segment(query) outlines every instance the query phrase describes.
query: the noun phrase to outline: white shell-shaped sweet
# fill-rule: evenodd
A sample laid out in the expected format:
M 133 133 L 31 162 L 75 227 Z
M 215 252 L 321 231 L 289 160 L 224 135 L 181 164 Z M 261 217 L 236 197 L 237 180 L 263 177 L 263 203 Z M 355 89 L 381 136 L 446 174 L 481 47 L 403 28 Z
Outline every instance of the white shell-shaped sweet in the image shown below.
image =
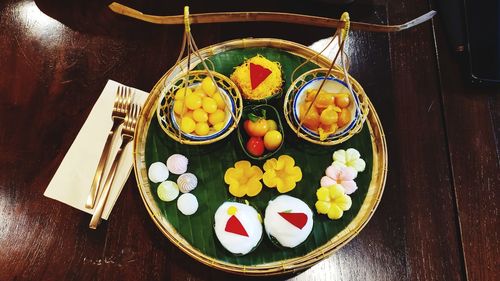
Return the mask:
M 192 194 L 190 193 L 185 193 L 180 196 L 177 201 L 177 206 L 180 212 L 183 214 L 188 216 L 194 214 L 197 210 L 199 206 L 197 198 Z
M 195 189 L 197 186 L 198 181 L 196 176 L 194 174 L 190 173 L 187 173 L 180 175 L 178 179 L 177 178 L 177 183 L 180 191 L 183 193 L 187 193 Z
M 164 181 L 158 186 L 157 193 L 160 199 L 163 201 L 169 202 L 174 200 L 178 197 L 179 193 L 179 191 L 178 187 L 176 183 L 172 181 Z
M 179 154 L 172 154 L 167 160 L 166 164 L 168 169 L 171 173 L 179 175 L 185 173 L 187 170 L 188 163 L 188 159 L 183 155 Z
M 168 179 L 169 175 L 169 172 L 167 166 L 162 162 L 154 162 L 154 163 L 150 165 L 148 172 L 148 176 L 151 181 L 155 183 L 159 183 L 164 181 Z

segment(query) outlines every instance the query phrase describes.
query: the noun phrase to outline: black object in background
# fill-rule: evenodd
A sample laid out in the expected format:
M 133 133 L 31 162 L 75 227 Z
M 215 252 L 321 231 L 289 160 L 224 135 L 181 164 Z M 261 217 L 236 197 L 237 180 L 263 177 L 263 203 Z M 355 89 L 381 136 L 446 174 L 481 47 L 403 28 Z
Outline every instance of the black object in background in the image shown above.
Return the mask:
M 469 63 L 471 76 L 474 82 L 500 83 L 500 0 L 485 0 L 481 1 L 469 0 L 465 0 L 465 11 L 467 38 L 468 44 L 467 48 L 469 55 Z
M 447 36 L 448 42 L 453 50 L 460 53 L 465 51 L 466 39 L 465 28 L 464 5 L 464 0 L 438 0 L 437 3 L 439 12 L 438 13 L 439 18 L 441 19 Z

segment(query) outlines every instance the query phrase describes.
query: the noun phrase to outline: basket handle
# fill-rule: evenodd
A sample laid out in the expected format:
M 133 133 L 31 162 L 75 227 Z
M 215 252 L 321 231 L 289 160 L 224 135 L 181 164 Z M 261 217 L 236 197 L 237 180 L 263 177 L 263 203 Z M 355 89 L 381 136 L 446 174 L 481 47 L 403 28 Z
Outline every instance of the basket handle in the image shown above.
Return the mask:
M 226 12 L 222 13 L 211 13 L 191 14 L 190 19 L 193 24 L 208 23 L 248 22 L 260 22 L 260 21 L 289 23 L 331 28 L 340 28 L 344 27 L 344 22 L 340 20 L 330 18 L 289 13 L 269 12 Z M 116 2 L 113 2 L 108 6 L 113 12 L 147 22 L 158 24 L 176 25 L 184 23 L 183 15 L 161 16 L 145 14 L 139 11 Z M 351 30 L 359 30 L 371 32 L 397 32 L 408 29 L 427 21 L 434 17 L 437 13 L 434 9 L 406 23 L 396 25 L 383 25 L 360 22 L 351 22 Z

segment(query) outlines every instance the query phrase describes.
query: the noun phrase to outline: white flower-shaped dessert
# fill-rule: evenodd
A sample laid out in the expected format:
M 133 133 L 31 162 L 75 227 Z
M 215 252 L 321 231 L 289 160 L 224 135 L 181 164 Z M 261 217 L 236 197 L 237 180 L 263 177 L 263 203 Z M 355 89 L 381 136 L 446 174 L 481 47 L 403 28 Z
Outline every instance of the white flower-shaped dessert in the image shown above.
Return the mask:
M 355 169 L 356 171 L 361 172 L 365 170 L 366 164 L 364 160 L 360 158 L 360 154 L 357 150 L 353 148 L 350 148 L 346 150 L 338 150 L 334 152 L 333 156 L 333 160 L 334 160 L 332 165 L 336 167 L 351 167 Z

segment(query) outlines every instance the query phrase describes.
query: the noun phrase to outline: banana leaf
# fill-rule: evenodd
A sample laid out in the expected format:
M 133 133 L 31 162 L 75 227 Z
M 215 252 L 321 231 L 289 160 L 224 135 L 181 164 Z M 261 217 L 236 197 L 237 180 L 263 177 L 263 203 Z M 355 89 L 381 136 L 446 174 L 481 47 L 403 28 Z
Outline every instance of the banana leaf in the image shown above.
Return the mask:
M 188 171 L 195 174 L 199 181 L 198 187 L 192 192 L 199 200 L 199 209 L 193 216 L 186 216 L 179 212 L 175 202 L 162 202 L 156 194 L 157 183 L 149 182 L 156 203 L 164 216 L 178 232 L 195 248 L 214 259 L 240 265 L 258 265 L 302 256 L 325 244 L 345 228 L 354 218 L 360 209 L 370 184 L 372 172 L 372 144 L 369 130 L 366 123 L 361 132 L 342 144 L 331 146 L 323 146 L 312 144 L 298 138 L 288 126 L 283 116 L 283 94 L 280 99 L 272 102 L 281 115 L 282 123 L 285 130 L 285 142 L 280 150 L 275 154 L 276 158 L 284 154 L 291 155 L 302 170 L 303 178 L 292 191 L 286 194 L 302 199 L 314 212 L 314 224 L 312 232 L 305 242 L 293 249 L 278 248 L 265 235 L 260 245 L 252 252 L 243 256 L 236 256 L 225 250 L 217 240 L 213 229 L 215 212 L 223 202 L 234 199 L 223 179 L 225 171 L 240 160 L 249 160 L 253 164 L 262 167 L 265 161 L 257 161 L 248 159 L 238 142 L 236 130 L 225 139 L 213 144 L 202 146 L 182 145 L 171 139 L 164 133 L 153 116 L 146 139 L 145 161 L 148 168 L 153 162 L 160 161 L 165 162 L 170 154 L 179 153 L 188 157 L 189 161 Z M 324 215 L 318 215 L 315 210 L 316 192 L 326 168 L 332 163 L 332 155 L 335 150 L 351 148 L 357 149 L 367 164 L 365 171 L 358 174 L 356 181 L 359 189 L 351 195 L 353 206 L 338 220 L 330 220 Z M 285 93 L 291 83 L 290 76 L 293 70 L 305 60 L 303 58 L 285 51 L 273 48 L 245 48 L 229 50 L 209 57 L 218 72 L 230 77 L 235 67 L 243 63 L 245 59 L 261 54 L 272 61 L 278 61 L 282 66 L 284 82 L 283 89 Z M 269 200 L 280 195 L 276 189 L 263 186 L 262 192 L 255 197 L 244 198 L 259 211 L 262 216 Z M 314 63 L 307 63 L 296 75 L 317 67 Z M 176 180 L 177 176 L 171 175 L 169 180 Z

